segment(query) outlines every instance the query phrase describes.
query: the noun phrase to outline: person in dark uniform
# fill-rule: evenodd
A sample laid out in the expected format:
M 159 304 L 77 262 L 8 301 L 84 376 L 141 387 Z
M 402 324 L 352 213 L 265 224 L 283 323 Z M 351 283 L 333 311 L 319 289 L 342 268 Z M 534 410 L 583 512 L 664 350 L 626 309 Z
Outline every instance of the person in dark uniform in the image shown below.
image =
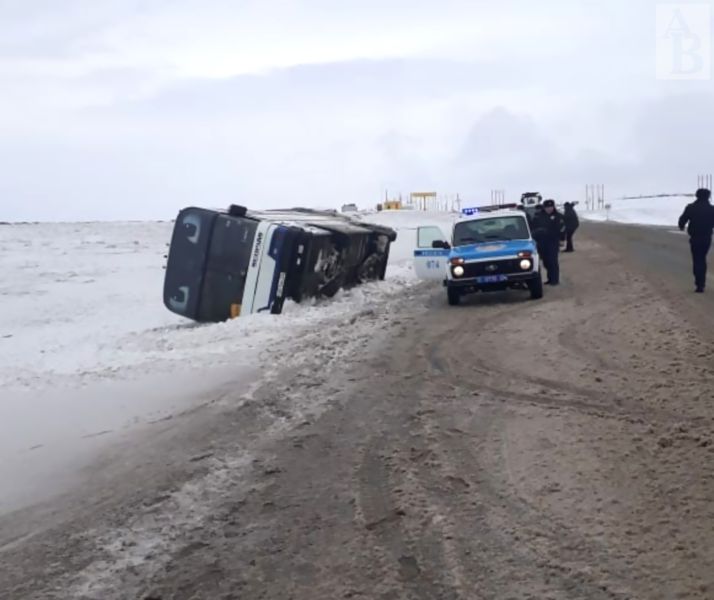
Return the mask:
M 565 230 L 565 224 L 562 216 L 556 209 L 554 200 L 549 199 L 542 202 L 542 210 L 537 211 L 533 220 L 533 236 L 536 242 L 539 254 L 543 261 L 548 277 L 546 284 L 555 286 L 559 284 L 559 257 L 561 236 Z
M 579 219 L 572 203 L 566 202 L 564 205 L 564 209 L 563 218 L 565 226 L 565 231 L 566 245 L 565 252 L 574 252 L 573 241 L 574 232 L 579 228 Z
M 533 228 L 533 222 L 531 214 L 529 213 L 524 205 L 517 205 L 516 209 L 524 213 L 525 216 L 527 220 L 528 224 L 531 229 Z
M 707 255 L 711 246 L 712 238 L 712 233 L 714 229 L 714 207 L 710 204 L 711 190 L 703 188 L 699 188 L 696 193 L 696 201 L 688 205 L 679 219 L 678 228 L 683 231 L 686 225 L 690 239 L 690 243 L 693 265 L 693 271 L 697 293 L 703 293 L 706 284 L 707 262 Z

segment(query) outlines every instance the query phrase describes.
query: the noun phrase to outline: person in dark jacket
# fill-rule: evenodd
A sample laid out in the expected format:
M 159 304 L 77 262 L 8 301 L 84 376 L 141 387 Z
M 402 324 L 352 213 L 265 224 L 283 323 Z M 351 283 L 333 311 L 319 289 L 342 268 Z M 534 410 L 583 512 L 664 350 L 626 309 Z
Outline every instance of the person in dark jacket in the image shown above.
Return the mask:
M 565 229 L 565 225 L 561 214 L 556 209 L 554 200 L 549 199 L 542 202 L 542 210 L 537 211 L 533 220 L 533 236 L 538 247 L 538 251 L 548 275 L 548 280 L 544 283 L 554 286 L 559 284 L 559 264 L 560 238 Z
M 696 193 L 696 201 L 688 205 L 679 219 L 678 228 L 683 231 L 686 225 L 690 239 L 690 243 L 693 265 L 693 271 L 697 293 L 703 293 L 706 284 L 707 262 L 707 255 L 711 246 L 712 238 L 712 233 L 714 229 L 714 207 L 710 204 L 711 190 L 703 188 L 699 188 Z
M 565 226 L 565 231 L 566 245 L 565 252 L 574 252 L 573 241 L 574 232 L 579 228 L 579 219 L 572 203 L 566 202 L 564 205 L 564 209 L 563 218 Z
M 527 220 L 528 224 L 531 229 L 533 228 L 533 219 L 531 213 L 527 210 L 525 206 L 521 205 L 519 205 L 518 207 L 517 205 L 517 210 L 523 212 Z

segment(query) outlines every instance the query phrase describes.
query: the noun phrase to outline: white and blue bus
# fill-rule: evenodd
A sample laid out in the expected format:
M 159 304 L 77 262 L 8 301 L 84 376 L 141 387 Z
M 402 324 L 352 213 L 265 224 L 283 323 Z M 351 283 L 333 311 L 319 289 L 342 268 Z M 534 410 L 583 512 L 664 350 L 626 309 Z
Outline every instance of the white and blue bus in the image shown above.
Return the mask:
M 396 238 L 396 232 L 389 228 L 365 223 L 336 212 L 305 209 L 250 211 L 244 207 L 232 205 L 226 212 L 190 206 L 181 210 L 176 219 L 169 251 L 164 284 L 164 304 L 172 312 L 200 322 L 217 322 L 247 314 L 263 312 L 279 314 L 287 298 L 299 303 L 303 298 L 334 295 L 337 291 L 370 280 L 384 279 L 391 244 Z

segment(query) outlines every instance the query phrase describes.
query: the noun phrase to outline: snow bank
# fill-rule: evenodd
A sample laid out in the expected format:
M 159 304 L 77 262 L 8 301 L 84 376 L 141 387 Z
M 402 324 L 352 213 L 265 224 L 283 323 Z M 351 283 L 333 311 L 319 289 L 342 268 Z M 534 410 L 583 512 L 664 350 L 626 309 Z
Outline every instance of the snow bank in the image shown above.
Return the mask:
M 594 221 L 610 221 L 628 224 L 636 224 L 660 226 L 676 226 L 679 217 L 688 203 L 692 202 L 695 198 L 684 196 L 672 196 L 674 197 L 622 200 L 613 200 L 609 202 L 611 206 L 610 210 L 587 211 L 580 205 L 576 208 L 581 208 L 580 214 L 583 219 Z

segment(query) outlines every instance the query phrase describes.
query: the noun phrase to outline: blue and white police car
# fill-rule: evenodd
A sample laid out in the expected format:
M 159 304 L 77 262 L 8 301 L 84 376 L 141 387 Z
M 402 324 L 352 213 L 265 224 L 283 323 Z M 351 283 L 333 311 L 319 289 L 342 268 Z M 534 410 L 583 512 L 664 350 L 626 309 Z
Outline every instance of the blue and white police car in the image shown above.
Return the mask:
M 442 230 L 437 226 L 419 227 L 417 233 L 417 247 L 414 252 L 415 272 L 420 279 L 441 280 L 446 288 L 450 305 L 457 305 L 463 295 L 480 291 L 502 291 L 508 289 L 528 290 L 532 299 L 540 299 L 543 295 L 543 285 L 537 248 L 532 236 L 526 215 L 520 210 L 501 210 L 482 212 L 467 209 L 454 224 L 450 242 L 446 241 Z

